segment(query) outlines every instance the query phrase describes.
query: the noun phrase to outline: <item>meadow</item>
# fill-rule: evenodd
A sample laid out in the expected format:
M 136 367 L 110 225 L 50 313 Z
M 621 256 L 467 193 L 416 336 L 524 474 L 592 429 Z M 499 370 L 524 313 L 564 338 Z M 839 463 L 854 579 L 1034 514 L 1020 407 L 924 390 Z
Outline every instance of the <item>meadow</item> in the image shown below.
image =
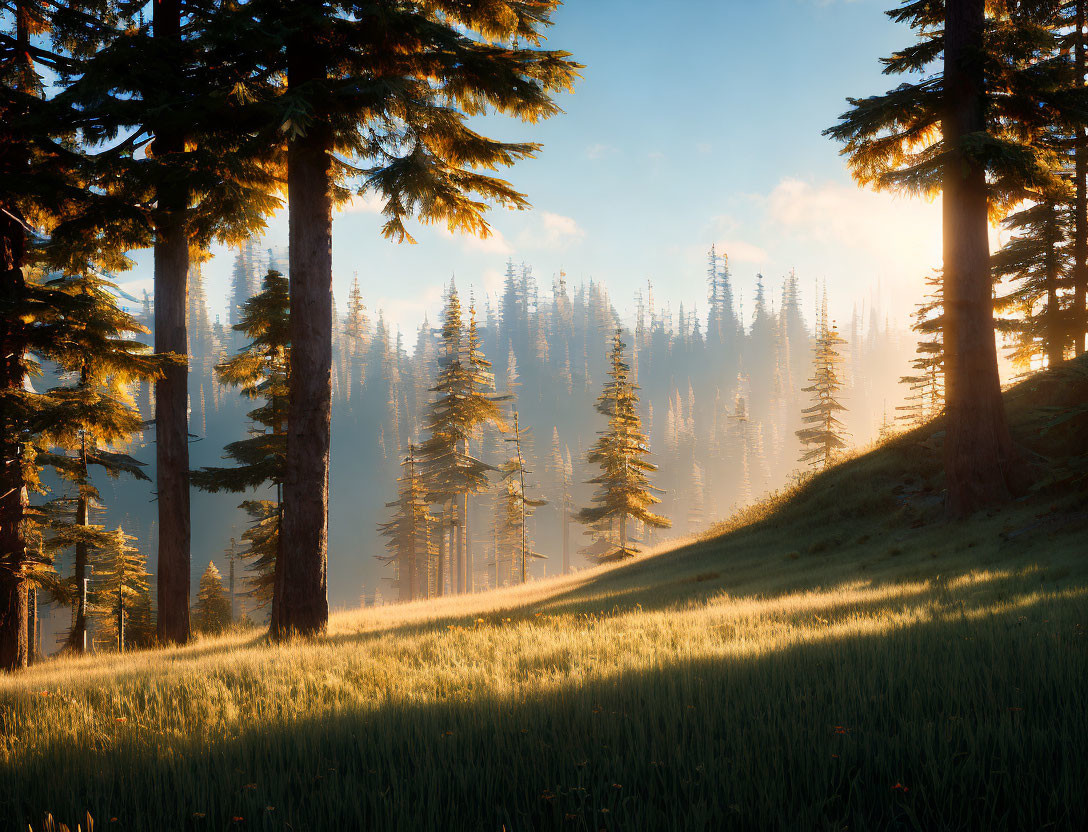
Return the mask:
M 241 631 L 176 649 L 51 661 L 0 680 L 0 816 L 4 829 L 41 829 L 47 813 L 73 827 L 90 811 L 96 830 L 352 829 L 474 830 L 909 829 L 915 830 L 1085 829 L 1088 733 L 1088 549 L 1083 494 L 1064 480 L 1065 461 L 1084 452 L 1085 437 L 1071 428 L 1044 430 L 1056 408 L 1088 400 L 1088 375 L 1082 363 L 1025 382 L 1009 393 L 1009 416 L 1041 482 L 1055 481 L 999 512 L 949 522 L 941 504 L 939 425 L 902 435 L 730 520 L 700 539 L 674 542 L 634 561 L 475 596 L 338 612 L 325 638 L 276 647 L 256 631 Z

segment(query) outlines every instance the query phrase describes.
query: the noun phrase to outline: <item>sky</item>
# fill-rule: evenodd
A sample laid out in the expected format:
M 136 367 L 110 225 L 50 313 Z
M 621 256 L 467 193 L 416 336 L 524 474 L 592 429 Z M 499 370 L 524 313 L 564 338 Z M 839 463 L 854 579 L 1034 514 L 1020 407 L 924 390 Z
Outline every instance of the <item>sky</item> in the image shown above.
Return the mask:
M 498 138 L 542 142 L 542 153 L 503 174 L 532 202 L 532 211 L 493 211 L 494 236 L 486 240 L 452 235 L 443 228 L 412 226 L 417 245 L 389 243 L 380 237 L 380 203 L 373 197 L 358 197 L 335 217 L 333 244 L 334 291 L 341 311 L 356 272 L 369 310 L 385 309 L 387 321 L 409 333 L 440 308 L 443 283 L 455 275 L 459 288 L 496 298 L 507 259 L 530 264 L 544 292 L 561 269 L 571 283 L 592 279 L 604 282 L 621 314 L 633 316 L 635 291 L 652 281 L 658 307 L 706 309 L 706 254 L 712 243 L 729 255 L 734 285 L 749 321 L 758 272 L 776 295 L 784 273 L 796 268 L 809 310 L 825 282 L 833 316 L 844 320 L 854 306 L 874 305 L 904 327 L 926 274 L 940 262 L 940 204 L 866 191 L 853 185 L 838 146 L 821 134 L 845 108 L 845 98 L 882 92 L 898 82 L 881 75 L 877 58 L 909 43 L 912 34 L 883 15 L 892 0 L 567 0 L 548 35 L 548 47 L 567 50 L 586 67 L 574 93 L 559 97 L 564 112 L 538 125 L 488 117 L 482 127 Z M 204 268 L 212 314 L 223 314 L 233 254 L 219 247 Z M 121 280 L 132 291 L 151 287 L 151 254 L 139 252 L 135 269 Z M 285 245 L 288 224 L 283 211 L 269 220 L 268 239 Z

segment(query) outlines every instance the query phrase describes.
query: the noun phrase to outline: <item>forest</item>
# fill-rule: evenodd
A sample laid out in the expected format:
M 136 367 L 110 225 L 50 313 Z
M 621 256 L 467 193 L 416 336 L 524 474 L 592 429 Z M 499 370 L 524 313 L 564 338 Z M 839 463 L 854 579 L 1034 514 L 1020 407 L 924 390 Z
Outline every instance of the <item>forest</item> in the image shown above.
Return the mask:
M 722 219 L 693 195 L 681 244 L 631 236 L 604 275 L 579 266 L 593 239 L 568 253 L 555 234 L 513 234 L 504 214 L 537 216 L 531 194 L 558 176 L 573 212 L 615 164 L 646 186 L 622 149 L 594 143 L 583 155 L 602 178 L 579 184 L 572 157 L 548 151 L 557 133 L 590 123 L 574 98 L 617 83 L 597 10 L 555 0 L 364 2 L 306 0 L 0 0 L 0 762 L 11 791 L 0 796 L 3 829 L 261 829 L 1084 828 L 1084 714 L 1088 397 L 1088 0 L 903 0 L 884 14 L 834 3 L 794 12 L 791 27 L 883 26 L 855 45 L 857 65 L 807 141 L 863 194 L 930 202 L 939 216 L 940 257 L 914 279 L 910 306 L 883 297 L 880 268 L 815 274 L 743 239 L 706 232 Z M 393 252 L 428 249 L 418 282 L 383 274 L 357 238 L 366 232 Z M 695 196 L 715 145 L 667 159 Z M 929 246 L 906 221 L 886 229 L 888 248 Z M 731 25 L 771 12 L 726 2 L 712 12 Z M 630 271 L 654 247 L 668 251 L 664 274 Z M 502 242 L 475 258 L 452 253 L 462 240 Z M 702 71 L 699 90 L 743 87 Z M 679 62 L 684 42 L 653 41 Z M 797 257 L 779 225 L 770 241 Z M 638 71 L 671 78 L 680 65 Z

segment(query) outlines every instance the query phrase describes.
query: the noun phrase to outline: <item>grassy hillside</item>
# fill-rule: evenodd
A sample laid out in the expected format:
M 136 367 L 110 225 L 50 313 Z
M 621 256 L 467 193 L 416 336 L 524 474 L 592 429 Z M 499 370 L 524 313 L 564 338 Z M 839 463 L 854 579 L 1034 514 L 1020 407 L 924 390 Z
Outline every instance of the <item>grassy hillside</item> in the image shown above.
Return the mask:
M 901 437 L 694 541 L 629 563 L 479 596 L 337 614 L 325 640 L 276 647 L 249 631 L 172 650 L 52 662 L 0 681 L 0 824 L 38 829 L 47 810 L 71 825 L 89 809 L 99 829 L 691 830 L 696 829 L 1088 829 L 1084 785 L 1088 780 L 1088 641 L 1088 512 L 1066 475 L 1088 448 L 1088 431 L 1074 420 L 1040 434 L 1058 408 L 1088 403 L 1088 366 L 1081 362 L 1023 384 L 1008 395 L 1017 437 L 1045 487 L 998 513 L 951 524 L 943 516 L 937 427 Z

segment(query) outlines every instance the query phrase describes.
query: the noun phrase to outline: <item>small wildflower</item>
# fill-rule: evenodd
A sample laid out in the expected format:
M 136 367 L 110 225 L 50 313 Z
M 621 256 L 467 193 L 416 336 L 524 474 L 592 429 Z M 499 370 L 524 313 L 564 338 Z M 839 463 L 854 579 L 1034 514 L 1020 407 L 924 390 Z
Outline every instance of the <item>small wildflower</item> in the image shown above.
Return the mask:
M 896 783 L 892 790 L 899 791 L 905 793 L 909 791 L 909 788 L 900 783 Z

